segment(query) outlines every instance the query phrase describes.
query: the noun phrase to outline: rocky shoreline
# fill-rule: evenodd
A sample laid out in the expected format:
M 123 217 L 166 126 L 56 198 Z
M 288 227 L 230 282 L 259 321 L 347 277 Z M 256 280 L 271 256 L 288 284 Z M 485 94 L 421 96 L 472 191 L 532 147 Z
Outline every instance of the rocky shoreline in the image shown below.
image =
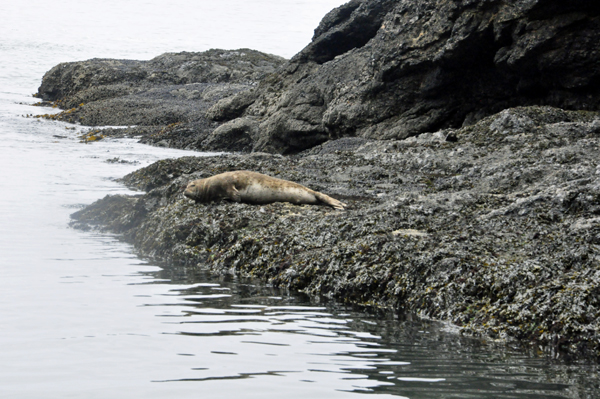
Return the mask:
M 123 235 L 141 254 L 165 261 L 207 268 L 216 273 L 257 277 L 276 286 L 300 290 L 314 296 L 327 295 L 343 301 L 390 308 L 427 318 L 445 321 L 462 328 L 463 333 L 539 343 L 552 353 L 597 358 L 600 351 L 599 322 L 600 168 L 597 157 L 600 143 L 600 114 L 572 112 L 546 107 L 509 109 L 464 129 L 437 132 L 399 141 L 370 141 L 349 138 L 330 142 L 297 156 L 285 156 L 262 153 L 183 158 L 158 162 L 122 178 L 125 185 L 147 192 L 139 196 L 109 196 L 74 214 L 75 226 L 87 228 L 90 224 Z M 349 203 L 348 211 L 335 211 L 328 207 L 292 205 L 283 202 L 261 206 L 233 203 L 197 204 L 181 195 L 184 186 L 190 180 L 236 169 L 247 169 L 298 182 Z
M 93 130 L 87 138 L 119 135 L 140 136 L 143 142 L 180 148 L 235 151 L 224 155 L 161 161 L 123 177 L 123 183 L 144 193 L 136 196 L 109 196 L 73 214 L 73 226 L 117 232 L 144 256 L 218 273 L 251 276 L 273 285 L 360 304 L 382 307 L 454 325 L 464 333 L 538 345 L 552 355 L 600 361 L 600 86 L 599 53 L 594 50 L 600 36 L 600 7 L 584 2 L 529 1 L 525 2 L 492 1 L 479 2 L 354 0 L 326 15 L 310 44 L 290 61 L 248 50 L 169 54 L 147 62 L 99 60 L 59 65 L 47 73 L 37 95 L 66 109 L 52 118 L 89 124 L 125 125 L 129 128 Z M 295 206 L 284 202 L 260 206 L 226 202 L 198 205 L 181 195 L 189 180 L 244 168 L 300 183 L 348 203 L 346 212 L 320 206 Z

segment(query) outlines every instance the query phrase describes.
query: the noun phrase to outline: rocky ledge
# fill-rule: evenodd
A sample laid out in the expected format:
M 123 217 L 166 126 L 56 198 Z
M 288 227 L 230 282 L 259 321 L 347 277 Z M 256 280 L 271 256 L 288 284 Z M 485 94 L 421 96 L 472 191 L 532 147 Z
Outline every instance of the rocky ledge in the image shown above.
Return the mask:
M 186 149 L 203 148 L 207 150 L 219 149 L 242 150 L 244 145 L 238 141 L 232 145 L 217 144 L 208 137 L 222 122 L 214 121 L 207 117 L 207 111 L 219 101 L 250 90 L 262 79 L 284 63 L 284 58 L 247 49 L 234 50 L 211 50 L 204 52 L 167 53 L 147 61 L 97 59 L 59 64 L 46 73 L 36 95 L 43 100 L 42 105 L 51 105 L 64 109 L 61 113 L 40 115 L 47 118 L 96 127 L 88 132 L 84 140 L 93 141 L 106 137 L 140 137 L 142 142 L 154 145 Z
M 392 308 L 404 313 L 449 322 L 466 333 L 536 343 L 554 354 L 600 359 L 600 193 L 600 114 L 537 106 L 508 109 L 466 128 L 442 130 L 403 140 L 374 141 L 361 138 L 345 138 L 329 142 L 294 156 L 261 153 L 183 158 L 158 162 L 122 178 L 127 186 L 147 192 L 137 196 L 109 196 L 72 215 L 78 227 L 98 226 L 121 235 L 147 257 L 210 269 L 210 271 L 257 277 L 275 286 L 300 290 L 317 297 L 323 295 L 350 302 Z M 225 202 L 199 205 L 181 195 L 187 181 L 237 169 L 248 169 L 295 181 L 342 200 L 350 206 L 346 212 L 326 207 L 277 203 L 261 206 Z

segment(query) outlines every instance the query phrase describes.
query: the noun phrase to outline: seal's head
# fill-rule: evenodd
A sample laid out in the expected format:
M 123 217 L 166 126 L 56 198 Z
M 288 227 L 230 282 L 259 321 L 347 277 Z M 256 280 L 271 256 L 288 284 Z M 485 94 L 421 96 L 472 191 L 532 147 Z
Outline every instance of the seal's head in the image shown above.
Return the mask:
M 195 180 L 188 183 L 188 184 L 183 194 L 187 197 L 193 200 L 199 201 L 201 198 L 202 189 L 203 185 L 201 180 Z

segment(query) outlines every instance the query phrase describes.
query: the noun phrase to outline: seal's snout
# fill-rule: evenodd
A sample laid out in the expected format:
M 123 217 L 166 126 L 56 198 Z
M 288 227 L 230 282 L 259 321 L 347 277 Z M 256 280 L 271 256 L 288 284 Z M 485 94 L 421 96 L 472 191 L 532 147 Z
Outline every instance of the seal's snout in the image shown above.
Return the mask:
M 183 191 L 184 196 L 189 197 L 187 198 L 193 199 L 194 197 L 193 192 L 188 188 L 186 188 L 184 192 Z
M 196 195 L 195 196 L 196 186 L 194 182 L 190 182 L 185 189 L 183 193 L 184 195 L 185 196 L 191 199 L 195 199 Z

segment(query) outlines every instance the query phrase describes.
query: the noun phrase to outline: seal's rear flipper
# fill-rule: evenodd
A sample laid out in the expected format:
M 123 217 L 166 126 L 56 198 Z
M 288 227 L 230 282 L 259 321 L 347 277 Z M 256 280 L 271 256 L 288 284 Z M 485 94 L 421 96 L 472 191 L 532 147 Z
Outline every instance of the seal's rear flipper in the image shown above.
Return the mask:
M 343 210 L 344 210 L 347 205 L 338 200 L 319 192 L 315 192 L 315 197 L 320 201 L 336 209 Z

